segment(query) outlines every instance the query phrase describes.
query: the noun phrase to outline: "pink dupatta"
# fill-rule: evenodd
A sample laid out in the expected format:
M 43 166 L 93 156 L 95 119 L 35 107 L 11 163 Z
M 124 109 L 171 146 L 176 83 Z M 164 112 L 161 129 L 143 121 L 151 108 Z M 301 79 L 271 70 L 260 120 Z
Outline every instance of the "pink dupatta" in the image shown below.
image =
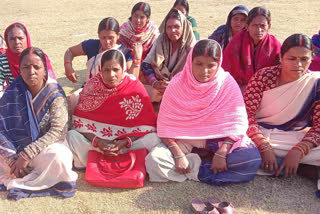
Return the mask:
M 209 82 L 203 83 L 198 82 L 194 77 L 192 73 L 192 57 L 193 49 L 188 53 L 187 61 L 182 71 L 175 76 L 171 81 L 163 96 L 157 123 L 158 136 L 164 138 L 187 139 L 215 139 L 229 137 L 236 141 L 230 152 L 234 149 L 242 145 L 243 142 L 248 142 L 244 140 L 248 126 L 247 116 L 245 106 L 241 92 L 237 84 L 229 73 L 224 71 L 221 67 L 222 56 L 218 66 L 218 70 L 216 74 Z
M 227 46 L 223 53 L 224 61 L 223 59 L 222 67 L 232 75 L 238 83 L 240 85 L 246 85 L 255 72 L 256 72 L 262 68 L 271 66 L 279 64 L 279 55 L 281 47 L 281 44 L 273 35 L 267 34 L 263 40 L 259 43 L 255 49 L 253 41 L 250 36 L 247 30 L 243 30 L 236 35 L 230 42 Z
M 9 47 L 8 40 L 7 42 L 8 34 L 8 29 L 12 26 L 17 24 L 21 25 L 25 29 L 27 40 L 27 46 L 28 48 L 31 47 L 31 43 L 30 36 L 28 32 L 26 27 L 21 23 L 16 22 L 8 26 L 5 31 L 4 35 L 7 48 L 5 53 L 9 63 L 10 70 L 12 74 L 15 79 L 19 76 L 20 72 L 19 65 L 19 60 L 21 53 L 14 53 Z M 52 67 L 49 59 L 47 55 L 46 56 L 47 69 L 50 77 L 54 79 L 56 79 L 56 77 Z

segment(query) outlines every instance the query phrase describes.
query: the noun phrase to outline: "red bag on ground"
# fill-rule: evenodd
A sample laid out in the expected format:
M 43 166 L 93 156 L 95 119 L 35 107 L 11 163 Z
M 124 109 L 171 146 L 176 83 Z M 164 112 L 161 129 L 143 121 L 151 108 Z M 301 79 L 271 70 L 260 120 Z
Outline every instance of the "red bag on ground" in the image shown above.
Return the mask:
M 145 159 L 148 152 L 147 149 L 141 149 L 139 150 L 132 150 L 125 154 L 121 154 L 117 156 L 107 156 L 101 153 L 91 149 L 88 153 L 88 158 L 86 170 L 85 175 L 85 180 L 89 183 L 93 185 L 112 188 L 139 188 L 144 186 L 144 181 L 146 176 Z

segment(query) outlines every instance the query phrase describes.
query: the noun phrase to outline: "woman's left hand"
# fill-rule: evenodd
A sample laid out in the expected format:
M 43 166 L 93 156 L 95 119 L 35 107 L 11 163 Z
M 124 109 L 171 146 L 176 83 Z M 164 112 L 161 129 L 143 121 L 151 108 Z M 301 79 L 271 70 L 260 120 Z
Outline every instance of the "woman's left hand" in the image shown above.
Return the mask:
M 118 139 L 113 141 L 112 144 L 113 142 L 113 147 L 112 147 L 107 151 L 110 152 L 111 155 L 115 155 L 114 154 L 118 155 L 122 148 L 126 146 L 128 143 L 127 139 L 125 138 L 121 139 Z
M 275 176 L 279 176 L 283 168 L 284 170 L 284 177 L 293 176 L 294 176 L 297 174 L 297 170 L 300 162 L 301 160 L 301 154 L 300 150 L 294 148 L 290 150 L 283 160 L 283 161 L 281 165 L 276 172 Z
M 227 168 L 227 164 L 226 159 L 217 155 L 214 155 L 213 160 L 212 158 L 212 162 L 211 169 L 215 172 L 213 173 L 218 173 L 229 170 Z M 222 155 L 221 153 L 221 156 L 225 156 L 224 154 Z
M 28 160 L 23 159 L 20 155 L 17 160 L 13 163 L 11 167 L 11 171 L 10 173 L 15 175 L 18 178 L 22 178 L 31 172 L 32 169 L 28 167 L 28 165 L 30 161 Z

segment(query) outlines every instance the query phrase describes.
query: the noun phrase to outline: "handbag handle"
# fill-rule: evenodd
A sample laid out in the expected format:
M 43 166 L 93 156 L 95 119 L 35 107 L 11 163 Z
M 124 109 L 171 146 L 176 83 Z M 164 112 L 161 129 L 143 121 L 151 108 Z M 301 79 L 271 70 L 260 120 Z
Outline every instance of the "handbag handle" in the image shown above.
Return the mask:
M 136 160 L 136 154 L 134 152 L 130 152 L 128 153 L 131 160 L 131 163 L 129 167 L 127 168 L 121 169 L 115 170 L 117 169 L 108 168 L 108 173 L 111 173 L 115 175 L 119 175 L 117 176 L 124 174 L 129 171 L 133 168 Z M 100 172 L 104 173 L 103 171 Z M 105 174 L 107 174 L 106 172 Z

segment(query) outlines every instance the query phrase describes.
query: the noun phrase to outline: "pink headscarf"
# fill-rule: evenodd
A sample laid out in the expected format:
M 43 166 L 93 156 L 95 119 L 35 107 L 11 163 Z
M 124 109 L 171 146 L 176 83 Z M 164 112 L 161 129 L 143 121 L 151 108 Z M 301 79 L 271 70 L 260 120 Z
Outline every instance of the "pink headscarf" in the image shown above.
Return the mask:
M 27 40 L 27 48 L 31 47 L 31 43 L 30 36 L 28 32 L 26 27 L 21 23 L 16 22 L 8 26 L 5 31 L 4 35 L 7 48 L 5 53 L 9 63 L 10 70 L 12 74 L 15 79 L 19 76 L 20 72 L 19 67 L 19 60 L 21 53 L 16 53 L 12 51 L 9 47 L 9 44 L 7 40 L 8 38 L 8 29 L 12 26 L 17 24 L 21 25 L 25 29 Z M 56 77 L 52 67 L 49 59 L 46 54 L 46 59 L 48 72 L 50 77 L 54 79 L 56 79 Z
M 193 49 L 188 53 L 187 61 L 182 71 L 173 78 L 170 83 L 164 94 L 158 117 L 157 130 L 159 137 L 181 139 L 215 139 L 229 137 L 236 141 L 230 152 L 241 145 L 243 138 L 246 134 L 248 126 L 247 116 L 245 106 L 241 92 L 236 82 L 229 73 L 224 71 L 221 67 L 222 57 L 222 51 L 220 61 L 218 65 L 218 70 L 214 77 L 209 81 L 205 83 L 201 83 L 196 80 L 192 73 L 192 57 Z

